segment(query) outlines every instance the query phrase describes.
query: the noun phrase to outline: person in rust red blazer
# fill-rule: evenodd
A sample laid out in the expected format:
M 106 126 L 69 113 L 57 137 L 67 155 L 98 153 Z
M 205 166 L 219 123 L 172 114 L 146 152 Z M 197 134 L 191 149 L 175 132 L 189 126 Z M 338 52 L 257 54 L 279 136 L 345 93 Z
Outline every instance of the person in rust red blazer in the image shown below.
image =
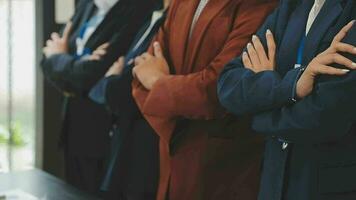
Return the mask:
M 250 200 L 257 199 L 259 177 L 262 149 L 262 139 L 251 134 L 247 120 L 233 118 L 224 114 L 225 112 L 219 105 L 216 92 L 217 78 L 224 65 L 239 55 L 268 14 L 276 7 L 278 1 L 238 0 L 174 0 L 171 5 L 166 22 L 159 32 L 148 52 L 136 58 L 133 70 L 134 79 L 132 85 L 132 94 L 141 112 L 160 138 L 160 178 L 157 200 L 233 200 L 237 199 Z

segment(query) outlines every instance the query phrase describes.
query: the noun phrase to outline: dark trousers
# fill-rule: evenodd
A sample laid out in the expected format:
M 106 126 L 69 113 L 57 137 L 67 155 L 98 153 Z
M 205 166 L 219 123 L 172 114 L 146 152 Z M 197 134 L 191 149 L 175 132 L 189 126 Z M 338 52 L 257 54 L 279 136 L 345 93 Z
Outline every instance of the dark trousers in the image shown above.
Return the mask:
M 109 189 L 106 193 L 104 199 L 109 200 L 155 200 L 156 196 L 159 173 L 159 157 L 158 136 L 144 119 L 138 119 L 132 122 L 133 126 L 129 130 L 124 138 L 118 161 L 113 170 L 111 183 Z M 124 134 L 123 128 L 121 128 L 121 134 Z M 115 133 L 120 135 L 120 131 Z
M 104 169 L 105 163 L 105 158 L 92 158 L 83 156 L 71 155 L 68 151 L 65 155 L 65 177 L 67 182 L 77 188 L 81 190 L 89 193 L 95 195 L 100 195 L 100 185 L 101 185 L 105 168 Z

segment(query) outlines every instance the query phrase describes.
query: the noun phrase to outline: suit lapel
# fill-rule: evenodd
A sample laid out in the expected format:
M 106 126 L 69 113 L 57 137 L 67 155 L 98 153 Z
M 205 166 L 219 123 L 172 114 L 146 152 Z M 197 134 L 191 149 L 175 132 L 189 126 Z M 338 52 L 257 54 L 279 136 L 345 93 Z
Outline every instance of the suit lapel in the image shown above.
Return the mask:
M 186 55 L 186 50 L 188 49 L 187 44 L 188 46 L 188 39 L 190 30 L 190 26 L 192 22 L 194 14 L 199 2 L 199 0 L 182 0 L 178 5 L 177 10 L 179 9 L 178 15 L 177 15 L 173 18 L 175 18 L 177 22 L 171 24 L 172 28 L 174 25 L 174 30 L 179 33 L 174 33 L 175 38 L 174 36 L 172 43 L 175 47 L 177 50 L 174 56 L 176 59 L 175 58 L 177 68 L 176 69 L 176 73 L 179 74 L 183 74 L 187 66 L 185 65 Z
M 187 51 L 186 52 L 185 66 L 189 66 L 189 69 L 187 69 L 189 72 L 193 70 L 193 65 L 197 56 L 202 40 L 206 34 L 205 34 L 215 16 L 232 0 L 210 0 L 204 9 L 197 21 L 192 33 L 191 38 L 189 38 L 188 39 L 189 35 L 187 37 L 188 43 Z M 190 30 L 190 29 L 186 32 L 189 34 Z M 192 21 L 192 19 L 191 18 L 190 25 Z M 193 13 L 195 13 L 195 8 Z
M 283 75 L 289 71 L 296 64 L 297 58 L 298 49 L 301 41 L 305 34 L 306 20 L 307 22 L 309 12 L 314 2 L 307 0 L 295 7 L 290 16 L 284 20 L 288 21 L 282 38 L 278 52 L 277 62 L 278 68 L 277 70 Z
M 119 7 L 125 7 L 121 4 L 126 4 L 127 1 L 122 0 L 115 4 L 105 16 L 105 17 L 103 20 L 96 29 L 88 40 L 86 44 L 86 46 L 92 46 L 92 44 L 94 44 L 98 41 L 94 41 L 98 38 L 94 36 L 100 34 L 98 33 L 104 31 L 106 26 L 110 23 L 113 22 L 113 17 L 114 19 L 115 15 L 122 14 L 121 11 L 118 10 Z M 119 20 L 123 20 L 121 19 L 116 19 Z M 105 41 L 108 42 L 110 41 Z M 97 44 L 100 45 L 102 44 Z
M 72 53 L 76 52 L 77 47 L 76 46 L 76 42 L 75 42 L 77 38 L 78 37 L 83 25 L 87 22 L 94 12 L 95 10 L 95 6 L 93 2 L 88 2 L 88 4 L 84 7 L 82 13 L 81 11 L 81 16 L 73 21 L 73 27 L 75 27 L 75 31 L 71 33 L 71 38 L 69 43 L 71 50 Z
M 286 28 L 287 25 L 291 14 L 296 8 L 300 3 L 302 1 L 296 0 L 290 0 L 286 1 L 280 1 L 283 3 L 280 3 L 279 8 L 278 24 L 277 22 L 274 35 L 275 33 L 275 39 L 278 40 L 278 44 L 281 44 Z
M 315 20 L 307 36 L 307 38 L 305 46 L 305 51 L 303 59 L 303 64 L 307 63 L 314 57 L 317 52 L 319 45 L 323 38 L 323 37 L 331 26 L 340 15 L 342 13 L 343 9 L 341 5 L 341 0 L 327 0 L 324 6 Z
M 89 5 L 87 7 L 87 8 L 84 13 L 83 16 L 82 20 L 80 24 L 85 24 L 92 16 L 95 10 L 95 4 L 92 2 L 88 3 Z

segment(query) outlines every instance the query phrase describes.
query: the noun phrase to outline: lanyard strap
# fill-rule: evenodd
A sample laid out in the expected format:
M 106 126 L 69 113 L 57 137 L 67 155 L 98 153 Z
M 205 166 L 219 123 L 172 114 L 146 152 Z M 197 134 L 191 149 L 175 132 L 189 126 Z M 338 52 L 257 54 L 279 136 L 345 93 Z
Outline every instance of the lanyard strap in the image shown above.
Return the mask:
M 301 40 L 300 45 L 298 51 L 296 66 L 300 66 L 299 67 L 302 65 L 304 53 L 305 46 L 306 36 L 304 35 Z
M 79 36 L 77 36 L 81 39 L 85 38 L 84 37 L 84 35 L 88 27 L 88 23 L 89 24 L 87 21 L 86 24 L 85 22 L 81 28 L 80 27 Z

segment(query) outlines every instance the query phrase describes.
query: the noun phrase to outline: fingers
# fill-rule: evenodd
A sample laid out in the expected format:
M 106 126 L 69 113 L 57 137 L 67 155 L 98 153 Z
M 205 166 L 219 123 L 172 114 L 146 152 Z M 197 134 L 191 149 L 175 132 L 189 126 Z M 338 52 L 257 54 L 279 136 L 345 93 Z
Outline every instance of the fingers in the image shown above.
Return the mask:
M 42 50 L 43 53 L 46 54 L 47 54 L 48 51 L 48 47 L 44 47 Z
M 325 57 L 323 61 L 322 60 L 322 64 L 332 64 L 334 63 L 342 65 L 350 69 L 356 69 L 356 63 L 353 62 L 349 59 L 337 53 L 333 54 L 331 54 L 325 55 Z
M 341 76 L 346 74 L 351 71 L 347 69 L 340 69 L 332 67 L 325 65 L 320 65 L 317 69 L 317 74 L 332 75 Z
M 125 58 L 126 57 L 122 56 L 118 58 L 117 62 L 120 66 L 124 66 L 125 62 Z
M 121 74 L 124 68 L 124 65 L 125 59 L 123 56 L 119 58 L 117 62 L 117 67 L 116 65 L 117 69 L 117 73 L 120 74 Z
M 268 56 L 269 60 L 274 60 L 276 52 L 276 45 L 273 34 L 272 33 L 269 29 L 268 29 L 266 33 L 267 44 L 268 48 Z
M 97 61 L 102 59 L 102 57 L 106 55 L 107 51 L 104 49 L 99 49 L 99 48 L 95 50 L 92 54 L 92 55 L 89 56 L 88 60 L 93 61 Z
M 140 63 L 144 62 L 144 58 L 143 60 L 142 56 L 139 56 L 135 58 L 135 62 L 134 60 L 136 66 L 142 64 Z
M 109 47 L 109 43 L 105 43 L 103 44 L 96 49 L 89 58 L 89 60 L 93 61 L 97 61 L 103 59 L 101 58 L 107 54 L 106 48 L 107 49 Z
M 57 33 L 55 32 L 51 34 L 51 39 L 54 40 L 59 40 L 60 39 L 60 35 Z
M 355 20 L 352 21 L 342 28 L 340 32 L 335 36 L 333 42 L 339 42 L 346 36 L 347 32 L 351 29 L 355 22 Z
M 137 79 L 137 76 L 138 66 L 135 66 L 132 70 L 132 75 L 134 79 Z
M 261 65 L 261 63 L 258 57 L 257 53 L 255 49 L 251 43 L 248 43 L 247 48 L 248 52 L 251 62 L 254 67 L 257 67 Z
M 88 60 L 93 61 L 97 61 L 101 60 L 101 56 L 93 54 L 94 55 L 89 56 Z
M 242 56 L 242 60 L 245 67 L 246 68 L 253 70 L 253 66 L 249 57 L 247 53 L 245 52 L 243 52 Z
M 268 59 L 264 48 L 259 38 L 255 35 L 253 35 L 252 39 L 253 45 L 256 51 L 258 57 L 261 63 L 266 64 L 268 63 Z
M 110 45 L 110 43 L 105 43 L 101 45 L 96 49 L 107 49 Z
M 46 43 L 47 48 L 48 46 L 52 46 L 53 42 L 52 40 L 47 40 Z
M 146 60 L 152 58 L 152 55 L 146 52 L 147 53 L 145 53 L 141 55 L 142 59 Z
M 68 41 L 69 37 L 72 27 L 72 23 L 71 21 L 67 23 L 64 29 L 62 37 L 63 40 Z
M 104 49 L 98 49 L 94 51 L 93 54 L 93 55 L 97 55 L 101 57 L 104 57 L 102 56 L 106 55 L 107 51 Z
M 163 58 L 164 57 L 162 51 L 160 44 L 158 42 L 154 42 L 153 46 L 154 48 L 154 56 L 155 56 L 159 58 Z
M 355 55 L 356 53 L 356 47 L 355 47 L 352 45 L 340 42 L 338 42 L 335 46 L 335 50 L 338 52 L 343 52 L 353 54 Z

